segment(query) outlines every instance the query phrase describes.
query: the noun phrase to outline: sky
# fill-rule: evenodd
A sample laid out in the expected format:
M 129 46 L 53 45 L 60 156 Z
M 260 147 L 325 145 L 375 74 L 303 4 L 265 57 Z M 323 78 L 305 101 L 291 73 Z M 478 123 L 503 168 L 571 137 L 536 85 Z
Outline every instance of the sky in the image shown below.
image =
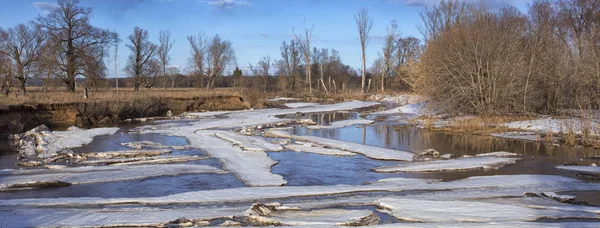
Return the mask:
M 282 42 L 292 40 L 294 32 L 301 33 L 306 28 L 314 26 L 312 47 L 334 49 L 338 50 L 344 63 L 356 69 L 361 67 L 360 46 L 354 16 L 359 9 L 366 8 L 374 23 L 370 34 L 372 38 L 367 49 L 367 63 L 369 67 L 383 47 L 382 37 L 386 34 L 386 29 L 392 20 L 397 20 L 402 35 L 423 38 L 416 27 L 422 23 L 419 14 L 425 7 L 435 5 L 438 0 L 81 0 L 81 6 L 92 8 L 91 24 L 97 27 L 116 31 L 122 40 L 118 54 L 119 69 L 123 69 L 130 51 L 125 47 L 126 39 L 136 26 L 148 30 L 152 42 L 158 43 L 159 30 L 170 30 L 175 41 L 171 54 L 171 66 L 178 67 L 184 74 L 189 68 L 190 47 L 186 37 L 203 31 L 209 35 L 219 34 L 223 38 L 232 41 L 237 58 L 236 64 L 245 71 L 249 63 L 255 64 L 264 56 L 269 56 L 273 59 L 280 59 L 280 46 Z M 57 6 L 56 1 L 16 0 L 0 0 L 0 27 L 7 28 L 36 19 L 40 15 L 44 15 Z M 528 4 L 526 0 L 482 0 L 493 6 L 512 4 L 524 12 Z M 125 77 L 124 72 L 120 71 L 118 77 Z M 113 77 L 115 71 L 111 71 L 108 76 Z

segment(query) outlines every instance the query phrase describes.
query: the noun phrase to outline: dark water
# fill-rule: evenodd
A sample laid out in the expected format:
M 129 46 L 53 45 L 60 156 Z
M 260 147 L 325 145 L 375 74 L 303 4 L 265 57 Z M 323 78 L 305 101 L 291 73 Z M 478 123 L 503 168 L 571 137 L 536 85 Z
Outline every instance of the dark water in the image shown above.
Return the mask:
M 592 156 L 600 156 L 600 151 L 589 148 L 546 145 L 542 143 L 467 135 L 456 135 L 429 131 L 413 127 L 401 126 L 384 122 L 362 127 L 353 126 L 337 129 L 311 130 L 297 126 L 293 132 L 299 135 L 311 135 L 376 146 L 409 151 L 419 151 L 423 149 L 433 148 L 441 152 L 458 156 L 488 152 L 505 151 L 523 154 L 523 161 L 497 170 L 480 170 L 465 172 L 423 173 L 374 173 L 373 168 L 400 164 L 402 162 L 372 160 L 361 155 L 346 157 L 338 157 L 288 151 L 267 153 L 278 164 L 272 167 L 272 172 L 283 176 L 291 186 L 314 185 L 328 185 L 345 184 L 358 185 L 376 181 L 380 179 L 393 177 L 436 178 L 451 180 L 480 175 L 515 174 L 552 174 L 573 177 L 577 173 L 555 169 L 555 166 L 565 163 L 576 163 L 582 165 L 587 165 L 600 160 L 586 159 Z M 102 197 L 106 198 L 125 197 L 154 197 L 192 191 L 231 188 L 245 186 L 232 174 L 195 174 L 96 184 L 77 185 L 61 188 L 13 192 L 0 192 L 0 199 L 21 198 L 86 197 Z M 185 138 L 151 134 L 127 133 L 128 126 L 114 135 L 96 137 L 92 143 L 76 150 L 78 152 L 99 152 L 132 149 L 121 145 L 122 142 L 151 141 L 172 146 L 180 146 L 189 144 Z M 347 119 L 360 118 L 358 113 L 329 114 L 311 115 L 312 119 L 321 124 Z M 0 169 L 15 168 L 16 154 L 0 147 Z M 192 164 L 203 164 L 221 168 L 222 164 L 217 158 L 190 162 Z M 189 150 L 175 151 L 170 155 L 207 155 L 200 150 L 190 149 Z M 598 192 L 577 192 L 572 193 L 586 198 L 598 198 Z

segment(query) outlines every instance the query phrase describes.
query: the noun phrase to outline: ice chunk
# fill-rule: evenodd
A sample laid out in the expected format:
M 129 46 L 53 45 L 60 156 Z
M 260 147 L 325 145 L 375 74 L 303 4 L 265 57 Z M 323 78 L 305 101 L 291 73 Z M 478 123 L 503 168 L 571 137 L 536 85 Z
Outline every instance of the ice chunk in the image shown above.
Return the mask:
M 61 151 L 65 149 L 77 148 L 92 142 L 94 137 L 102 135 L 109 135 L 113 134 L 119 130 L 119 128 L 98 128 L 86 130 L 75 127 L 71 127 L 66 131 L 57 131 L 51 132 L 43 125 L 15 137 L 20 139 L 17 146 L 19 147 L 19 159 L 49 158 L 55 156 Z
M 161 156 L 159 157 L 135 157 L 127 158 L 107 159 L 103 159 L 84 161 L 78 162 L 78 164 L 89 165 L 110 165 L 123 163 L 128 164 L 137 164 L 134 162 L 140 162 L 147 161 L 151 163 L 153 162 L 162 161 L 173 159 L 173 162 L 183 162 L 189 158 L 189 161 L 205 159 L 209 157 L 189 156 Z
M 401 220 L 419 222 L 468 222 L 523 221 L 535 221 L 541 218 L 559 219 L 564 218 L 598 219 L 600 216 L 592 213 L 550 210 L 534 209 L 521 206 L 492 203 L 467 201 L 449 201 L 427 200 L 421 200 L 402 198 L 383 198 L 378 201 L 378 206 L 385 209 L 382 210 Z
M 484 153 L 478 154 L 475 156 L 482 157 L 486 156 L 491 157 L 506 157 L 519 156 L 519 154 L 515 153 L 500 151 L 501 152 L 496 152 Z
M 241 147 L 246 150 L 259 151 L 281 151 L 284 149 L 280 145 L 274 144 L 267 141 L 261 138 L 249 136 L 244 135 L 233 132 L 227 131 L 215 131 L 215 136 L 219 138 L 230 142 Z
M 213 173 L 218 174 L 227 173 L 222 170 L 210 166 L 202 165 L 172 164 L 170 165 L 127 166 L 118 167 L 110 166 L 81 167 L 49 170 L 34 170 L 12 171 L 12 175 L 4 176 L 0 177 L 0 189 L 6 189 L 16 184 L 23 183 L 59 181 L 74 184 L 81 184 L 129 180 L 161 176 L 172 176 L 184 174 L 190 174 Z
M 356 125 L 366 125 L 374 123 L 375 122 L 371 120 L 357 119 L 355 120 L 346 120 L 333 122 L 326 126 L 319 125 L 307 126 L 307 128 L 312 129 L 330 129 L 341 128 Z
M 286 145 L 285 148 L 291 150 L 298 152 L 303 152 L 335 156 L 352 156 L 357 155 L 354 153 L 337 149 L 333 149 L 314 146 L 313 145 L 309 145 L 289 144 L 291 145 Z
M 215 207 L 183 208 L 167 209 L 144 207 L 124 208 L 86 209 L 78 208 L 70 209 L 42 208 L 36 209 L 28 208 L 22 209 L 4 210 L 0 211 L 0 216 L 12 218 L 3 221 L 3 225 L 7 227 L 35 227 L 39 226 L 48 227 L 164 227 L 167 222 L 176 220 L 183 217 L 187 218 L 194 222 L 200 222 L 206 220 L 237 217 L 242 215 L 247 206 L 241 206 L 237 207 Z
M 371 115 L 387 115 L 402 114 L 421 115 L 425 113 L 425 107 L 427 103 L 413 103 L 415 104 L 410 104 L 402 106 L 392 109 L 384 111 L 376 112 L 371 113 Z
M 231 171 L 246 184 L 252 186 L 279 186 L 287 183 L 282 176 L 276 174 L 272 174 L 270 170 L 272 166 L 276 164 L 264 151 L 254 151 L 244 150 L 235 146 L 231 143 L 218 138 L 213 135 L 222 131 L 210 131 L 206 130 L 186 135 L 190 141 L 192 146 L 196 148 L 200 148 L 212 157 L 220 159 L 223 163 L 224 169 Z
M 512 158 L 490 157 L 482 156 L 480 157 L 474 157 L 445 160 L 438 160 L 422 162 L 407 163 L 396 166 L 375 168 L 375 171 L 384 173 L 395 172 L 431 172 L 454 171 L 461 171 L 473 169 L 493 169 L 516 163 L 520 159 Z
M 588 123 L 579 119 L 556 119 L 549 118 L 545 119 L 540 119 L 521 121 L 517 121 L 504 124 L 502 125 L 508 128 L 515 129 L 538 132 L 541 133 L 556 133 L 572 131 L 576 134 L 583 134 L 584 131 L 589 131 L 592 129 L 598 129 L 600 126 L 600 124 L 594 122 Z
M 322 209 L 324 210 L 304 211 L 292 210 L 276 211 L 263 216 L 257 215 L 249 215 L 248 220 L 253 226 L 268 226 L 272 225 L 283 226 L 305 226 L 324 225 L 335 226 L 333 225 L 342 226 L 364 226 L 377 224 L 379 221 L 379 217 L 373 214 L 373 212 L 369 210 L 354 210 L 332 209 Z
M 556 192 L 578 190 L 596 190 L 600 188 L 600 184 L 588 183 L 576 179 L 558 176 L 544 175 L 501 175 L 499 176 L 478 176 L 450 182 L 440 182 L 436 180 L 403 178 L 385 179 L 376 183 L 364 185 L 306 186 L 260 187 L 251 187 L 189 192 L 160 197 L 134 198 L 119 198 L 109 199 L 88 197 L 84 198 L 58 198 L 36 199 L 8 199 L 0 201 L 0 206 L 12 206 L 16 205 L 29 206 L 58 206 L 81 205 L 107 205 L 128 203 L 129 204 L 159 205 L 168 204 L 210 204 L 240 202 L 252 202 L 295 197 L 321 196 L 368 192 L 395 192 L 400 191 L 423 190 L 434 191 L 421 194 L 415 193 L 410 197 L 430 199 L 463 199 L 493 197 L 504 197 L 511 196 L 520 197 L 523 192 L 535 192 L 552 191 Z
M 268 129 L 265 135 L 271 137 L 288 138 L 300 141 L 305 141 L 320 145 L 326 146 L 360 154 L 373 159 L 384 160 L 411 161 L 413 160 L 414 154 L 409 152 L 377 147 L 354 143 L 312 136 L 299 136 L 291 134 L 286 128 L 275 128 L 271 129 Z
M 104 158 L 102 159 L 111 158 L 125 158 L 142 157 L 146 157 L 159 156 L 165 154 L 171 153 L 171 150 L 164 149 L 162 150 L 135 150 L 113 151 L 101 152 L 85 153 L 81 154 L 82 157 L 87 158 Z
M 596 174 L 600 174 L 600 167 L 594 166 L 558 166 L 555 168 L 561 169 L 573 171 L 577 171 L 582 172 Z
M 289 103 L 283 104 L 287 107 L 292 108 L 298 108 L 311 107 L 319 105 L 318 103 L 303 103 L 300 102 L 296 103 Z

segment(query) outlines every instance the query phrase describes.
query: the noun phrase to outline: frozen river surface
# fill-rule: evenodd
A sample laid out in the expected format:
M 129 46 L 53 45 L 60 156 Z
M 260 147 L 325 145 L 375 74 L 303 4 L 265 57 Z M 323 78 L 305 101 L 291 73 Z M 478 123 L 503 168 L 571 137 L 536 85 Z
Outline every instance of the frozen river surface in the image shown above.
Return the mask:
M 488 137 L 445 134 L 402 125 L 396 120 L 374 119 L 365 114 L 377 107 L 378 103 L 353 101 L 335 104 L 288 105 L 288 109 L 272 109 L 226 112 L 188 113 L 173 120 L 151 122 L 143 125 L 122 127 L 114 134 L 94 136 L 90 143 L 77 147 L 63 135 L 74 136 L 73 132 L 43 132 L 37 145 L 57 152 L 28 160 L 41 162 L 41 166 L 29 168 L 17 166 L 17 154 L 8 150 L 0 151 L 0 227 L 43 227 L 196 226 L 239 225 L 332 226 L 453 227 L 600 227 L 600 182 L 594 179 L 600 172 L 592 163 L 598 163 L 600 152 L 590 148 L 557 146 L 533 142 Z M 76 135 L 76 142 L 87 142 L 86 135 Z M 65 157 L 65 148 L 72 152 Z

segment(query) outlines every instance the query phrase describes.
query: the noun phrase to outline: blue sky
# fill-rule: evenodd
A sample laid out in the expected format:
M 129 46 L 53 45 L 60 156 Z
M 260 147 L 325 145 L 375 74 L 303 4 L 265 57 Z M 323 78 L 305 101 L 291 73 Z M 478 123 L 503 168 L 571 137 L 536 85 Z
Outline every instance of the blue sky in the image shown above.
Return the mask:
M 301 32 L 305 25 L 309 27 L 314 25 L 313 46 L 317 47 L 334 48 L 339 50 L 343 62 L 355 68 L 360 67 L 360 47 L 353 15 L 362 7 L 366 7 L 374 22 L 371 32 L 372 40 L 368 48 L 367 60 L 369 65 L 381 50 L 382 42 L 378 37 L 385 35 L 387 26 L 391 20 L 398 20 L 402 35 L 410 35 L 422 38 L 416 27 L 421 22 L 418 13 L 422 11 L 424 6 L 435 4 L 438 0 L 82 0 L 82 5 L 93 9 L 92 24 L 100 28 L 116 30 L 123 41 L 119 49 L 119 68 L 123 68 L 129 51 L 125 46 L 126 38 L 132 31 L 135 26 L 148 30 L 153 42 L 158 42 L 158 34 L 161 29 L 169 29 L 176 41 L 171 54 L 171 65 L 180 67 L 183 73 L 188 69 L 189 46 L 186 36 L 203 31 L 210 35 L 218 33 L 222 37 L 232 41 L 237 57 L 237 64 L 244 69 L 250 63 L 255 64 L 261 57 L 268 55 L 273 59 L 279 59 L 279 48 L 282 41 L 293 39 L 293 31 Z M 0 0 L 0 27 L 11 27 L 34 19 L 56 5 L 55 1 L 23 0 Z M 486 0 L 490 5 L 511 4 L 524 11 L 527 6 L 526 0 Z M 125 76 L 120 71 L 120 77 Z

